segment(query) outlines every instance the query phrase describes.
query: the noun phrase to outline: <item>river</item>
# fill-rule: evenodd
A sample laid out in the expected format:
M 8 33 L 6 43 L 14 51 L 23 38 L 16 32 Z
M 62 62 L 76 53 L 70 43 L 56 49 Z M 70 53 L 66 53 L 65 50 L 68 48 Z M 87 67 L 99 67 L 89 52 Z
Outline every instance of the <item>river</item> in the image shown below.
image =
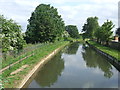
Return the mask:
M 31 82 L 27 87 L 30 88 L 118 88 L 118 75 L 119 71 L 112 65 L 108 62 L 106 58 L 102 56 L 95 51 L 89 47 L 85 49 L 83 48 L 83 44 L 79 43 L 72 43 L 71 45 L 67 46 L 52 58 L 37 74 Z

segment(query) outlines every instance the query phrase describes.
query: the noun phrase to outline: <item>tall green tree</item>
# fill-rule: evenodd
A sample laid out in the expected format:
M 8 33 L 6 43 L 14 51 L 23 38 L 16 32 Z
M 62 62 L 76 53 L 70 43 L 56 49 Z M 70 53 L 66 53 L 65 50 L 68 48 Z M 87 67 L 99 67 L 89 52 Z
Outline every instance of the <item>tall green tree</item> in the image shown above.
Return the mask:
M 52 6 L 44 4 L 41 4 L 37 6 L 35 10 L 31 15 L 30 19 L 28 20 L 29 24 L 27 26 L 27 30 L 25 34 L 26 34 L 26 38 L 25 38 L 28 43 L 43 42 L 54 42 L 55 40 L 59 40 L 65 30 L 65 27 L 64 22 L 61 17 L 62 16 L 58 15 L 57 9 Z
M 103 23 L 102 28 L 104 32 L 102 36 L 104 37 L 104 41 L 106 42 L 106 45 L 108 45 L 108 41 L 110 40 L 113 33 L 112 29 L 113 29 L 115 25 L 114 25 L 112 21 L 106 20 L 108 21 L 104 22 L 104 25 Z
M 95 37 L 96 37 L 98 43 L 103 43 L 101 42 L 105 40 L 104 33 L 105 31 L 103 27 L 99 27 L 96 31 L 95 33 Z
M 110 40 L 113 33 L 113 31 L 111 31 L 114 27 L 116 25 L 113 25 L 112 21 L 106 20 L 108 21 L 104 22 L 104 23 L 95 33 L 95 37 L 96 35 L 97 41 L 101 42 L 99 43 L 103 42 L 107 42 L 106 43 L 107 46 L 109 41 Z
M 65 27 L 66 31 L 69 33 L 70 37 L 75 38 L 79 38 L 79 34 L 77 26 L 73 25 L 69 25 Z
M 98 17 L 89 17 L 88 19 L 87 17 L 87 22 L 85 23 L 83 27 L 82 32 L 84 32 L 83 37 L 84 38 L 88 38 L 93 39 L 94 37 L 94 35 L 97 29 L 99 28 Z
M 0 15 L 0 22 L 1 20 L 0 27 L 1 25 L 0 30 L 1 33 L 0 33 L 2 44 L 2 51 L 5 55 L 5 59 L 6 57 L 7 52 L 12 51 L 10 50 L 17 52 L 22 49 L 24 44 L 25 44 L 25 39 L 24 41 L 23 36 L 21 32 L 21 26 L 19 25 L 11 19 L 9 20 L 5 19 L 3 15 Z

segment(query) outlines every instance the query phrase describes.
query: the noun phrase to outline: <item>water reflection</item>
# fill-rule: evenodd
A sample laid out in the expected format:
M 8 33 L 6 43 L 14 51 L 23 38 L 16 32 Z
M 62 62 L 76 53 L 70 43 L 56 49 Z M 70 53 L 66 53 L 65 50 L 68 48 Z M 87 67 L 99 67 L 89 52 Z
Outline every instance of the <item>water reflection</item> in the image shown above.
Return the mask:
M 35 81 L 42 87 L 49 87 L 54 84 L 57 80 L 60 75 L 61 77 L 61 73 L 64 68 L 64 62 L 62 58 L 61 60 L 61 53 L 58 54 L 49 62 L 44 66 L 42 70 L 38 72 L 37 76 L 35 77 Z
M 112 68 L 112 67 L 110 63 L 106 60 L 104 59 L 106 58 L 101 58 L 103 57 L 97 54 L 99 53 L 97 53 L 93 50 L 90 48 L 86 48 L 84 52 L 82 52 L 83 57 L 85 62 L 86 62 L 87 67 L 95 68 L 99 67 L 98 68 L 104 72 L 104 76 L 108 78 L 111 78 L 113 74 L 112 70 L 111 72 Z
M 53 58 L 43 67 L 41 71 L 38 72 L 36 77 L 34 79 L 29 85 L 28 87 L 31 88 L 49 88 L 47 87 L 54 88 L 117 88 L 118 86 L 118 73 L 116 69 L 107 61 L 106 62 L 106 58 L 103 57 L 90 48 L 82 48 L 82 44 L 77 43 L 73 43 L 64 49 Z
M 76 54 L 77 51 L 79 46 L 79 43 L 73 43 L 69 45 L 65 51 L 66 54 L 71 54 L 69 55 L 73 54 Z

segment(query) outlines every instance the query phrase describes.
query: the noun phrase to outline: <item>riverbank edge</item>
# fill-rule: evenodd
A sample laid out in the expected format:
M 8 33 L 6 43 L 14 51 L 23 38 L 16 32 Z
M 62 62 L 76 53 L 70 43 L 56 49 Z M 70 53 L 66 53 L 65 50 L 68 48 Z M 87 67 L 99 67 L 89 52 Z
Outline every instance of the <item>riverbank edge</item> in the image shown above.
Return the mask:
M 86 42 L 87 44 L 96 51 L 107 58 L 109 59 L 107 59 L 120 73 L 120 67 L 119 69 L 120 65 L 120 62 L 114 57 L 105 52 L 102 51 L 96 47 L 92 45 L 87 41 Z
M 32 70 L 27 74 L 23 80 L 22 80 L 20 85 L 18 85 L 19 90 L 26 87 L 24 86 L 27 86 L 27 81 L 29 85 L 30 81 L 30 80 L 34 79 L 33 78 L 40 69 L 53 57 L 62 49 L 69 44 L 71 43 L 69 42 L 56 49 L 45 57 L 46 58 L 41 59 L 40 62 L 38 62 L 36 66 L 34 66 Z

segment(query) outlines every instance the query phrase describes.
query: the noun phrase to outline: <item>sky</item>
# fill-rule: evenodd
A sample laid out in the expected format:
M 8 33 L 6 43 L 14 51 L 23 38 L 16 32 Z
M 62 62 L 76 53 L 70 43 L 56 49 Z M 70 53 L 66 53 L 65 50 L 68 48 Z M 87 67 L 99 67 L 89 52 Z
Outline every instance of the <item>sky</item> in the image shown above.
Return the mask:
M 20 25 L 22 26 L 23 31 L 25 33 L 28 22 L 27 20 L 30 18 L 31 14 L 39 4 L 50 4 L 56 8 L 57 8 L 59 15 L 61 15 L 64 21 L 65 21 L 65 25 L 75 25 L 79 28 L 78 29 L 80 33 L 82 29 L 82 27 L 86 21 L 88 17 L 92 17 L 97 16 L 99 19 L 99 24 L 102 25 L 107 19 L 112 21 L 115 25 L 115 28 L 112 30 L 115 31 L 118 26 L 118 4 L 119 0 L 0 0 L 0 14 L 4 15 L 7 19 L 11 19 L 10 18 L 14 20 Z

